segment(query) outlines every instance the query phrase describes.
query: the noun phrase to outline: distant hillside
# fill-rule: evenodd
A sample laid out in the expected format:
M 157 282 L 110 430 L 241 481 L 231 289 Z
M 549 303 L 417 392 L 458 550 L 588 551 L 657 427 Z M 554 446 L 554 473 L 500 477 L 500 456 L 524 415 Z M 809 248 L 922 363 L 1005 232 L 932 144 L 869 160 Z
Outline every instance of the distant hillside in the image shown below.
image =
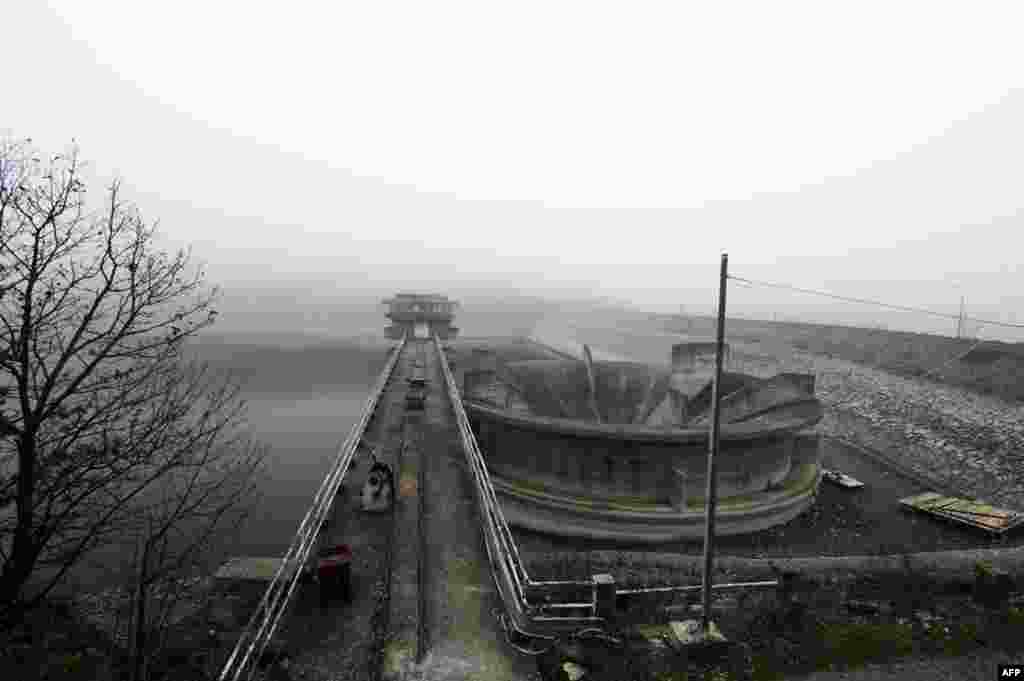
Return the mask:
M 286 346 L 303 345 L 323 339 L 382 336 L 388 324 L 383 299 L 398 291 L 372 293 L 334 288 L 323 282 L 274 281 L 224 283 L 218 309 L 218 323 L 209 331 L 212 336 L 233 336 L 247 343 L 259 336 L 261 344 Z M 515 337 L 528 335 L 541 319 L 588 312 L 595 309 L 618 309 L 619 315 L 625 312 L 602 300 L 567 300 L 526 295 L 513 290 L 443 289 L 424 284 L 424 290 L 440 292 L 460 302 L 454 321 L 462 336 L 488 336 Z
M 1024 343 L 1006 343 L 895 331 L 802 323 L 728 319 L 726 327 L 727 338 L 760 343 L 764 348 L 784 352 L 787 346 L 817 354 L 827 355 L 876 367 L 905 376 L 927 376 L 931 379 L 1012 401 L 1024 401 Z M 713 338 L 716 332 L 715 318 L 702 316 L 651 315 L 663 330 Z

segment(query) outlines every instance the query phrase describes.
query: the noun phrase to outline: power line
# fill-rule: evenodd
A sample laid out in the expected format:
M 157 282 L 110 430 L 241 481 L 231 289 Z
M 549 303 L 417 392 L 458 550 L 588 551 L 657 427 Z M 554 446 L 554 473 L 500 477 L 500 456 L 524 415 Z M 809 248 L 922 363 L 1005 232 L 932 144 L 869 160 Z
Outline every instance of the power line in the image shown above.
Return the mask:
M 958 314 L 944 313 L 915 307 L 891 304 L 873 300 L 838 295 L 826 292 L 792 286 L 787 284 L 782 284 L 758 281 L 735 276 L 730 274 L 727 278 L 753 285 L 784 289 L 831 298 L 844 301 L 877 306 L 887 308 L 918 313 L 961 321 L 970 321 L 989 326 L 996 326 L 1008 328 L 1024 329 L 1024 324 L 995 321 L 963 316 L 962 312 Z

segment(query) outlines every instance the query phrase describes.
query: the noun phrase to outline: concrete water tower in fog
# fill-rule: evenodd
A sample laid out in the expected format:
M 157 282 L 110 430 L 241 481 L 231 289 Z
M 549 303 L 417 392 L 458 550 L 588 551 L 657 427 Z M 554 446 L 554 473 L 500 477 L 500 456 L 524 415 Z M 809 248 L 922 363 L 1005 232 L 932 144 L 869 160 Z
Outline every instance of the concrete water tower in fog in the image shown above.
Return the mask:
M 450 300 L 445 296 L 434 294 L 399 293 L 395 297 L 382 301 L 390 307 L 387 316 L 393 324 L 386 329 L 387 336 L 392 339 L 400 339 L 404 334 L 411 338 L 429 338 L 435 333 L 443 340 L 454 338 L 459 330 L 452 325 L 455 309 L 458 305 L 457 301 Z

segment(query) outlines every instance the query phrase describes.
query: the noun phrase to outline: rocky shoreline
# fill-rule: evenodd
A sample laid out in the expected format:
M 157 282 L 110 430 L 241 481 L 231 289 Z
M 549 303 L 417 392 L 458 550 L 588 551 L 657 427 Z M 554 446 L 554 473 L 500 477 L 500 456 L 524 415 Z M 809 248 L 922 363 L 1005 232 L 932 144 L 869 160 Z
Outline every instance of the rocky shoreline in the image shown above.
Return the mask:
M 782 371 L 812 372 L 816 377 L 816 392 L 826 407 L 826 415 L 819 427 L 824 436 L 840 438 L 882 454 L 895 463 L 960 494 L 1013 508 L 1020 506 L 1024 488 L 1024 406 L 920 378 L 906 378 L 877 369 L 834 358 L 815 355 L 795 350 L 787 355 L 766 355 L 758 347 L 739 344 L 735 349 L 738 364 L 743 369 L 763 376 Z

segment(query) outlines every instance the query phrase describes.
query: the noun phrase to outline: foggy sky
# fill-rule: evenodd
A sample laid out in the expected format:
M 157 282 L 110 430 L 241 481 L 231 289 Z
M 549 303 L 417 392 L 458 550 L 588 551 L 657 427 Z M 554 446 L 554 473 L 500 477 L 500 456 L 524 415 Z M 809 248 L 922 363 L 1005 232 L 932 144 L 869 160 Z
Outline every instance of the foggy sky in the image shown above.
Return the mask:
M 557 9 L 440 4 L 342 3 L 323 14 L 317 5 L 291 2 L 286 16 L 249 4 L 177 3 L 158 11 L 145 4 L 22 3 L 5 13 L 7 59 L 15 59 L 5 81 L 0 127 L 54 152 L 76 138 L 99 183 L 119 174 L 146 217 L 158 220 L 170 244 L 193 244 L 215 282 L 237 290 L 305 282 L 313 307 L 334 296 L 375 296 L 397 289 L 426 289 L 458 294 L 480 289 L 559 297 L 606 296 L 654 309 L 713 310 L 719 253 L 728 250 L 735 275 L 957 313 L 963 295 L 971 316 L 1023 323 L 1024 133 L 1024 48 L 1014 34 L 1020 18 L 1017 9 L 899 11 L 861 4 L 854 18 L 811 4 L 718 12 L 684 4 L 585 4 Z M 731 312 L 952 333 L 955 322 L 849 305 L 782 291 L 730 286 Z M 982 327 L 980 335 L 1024 341 L 1024 332 Z

